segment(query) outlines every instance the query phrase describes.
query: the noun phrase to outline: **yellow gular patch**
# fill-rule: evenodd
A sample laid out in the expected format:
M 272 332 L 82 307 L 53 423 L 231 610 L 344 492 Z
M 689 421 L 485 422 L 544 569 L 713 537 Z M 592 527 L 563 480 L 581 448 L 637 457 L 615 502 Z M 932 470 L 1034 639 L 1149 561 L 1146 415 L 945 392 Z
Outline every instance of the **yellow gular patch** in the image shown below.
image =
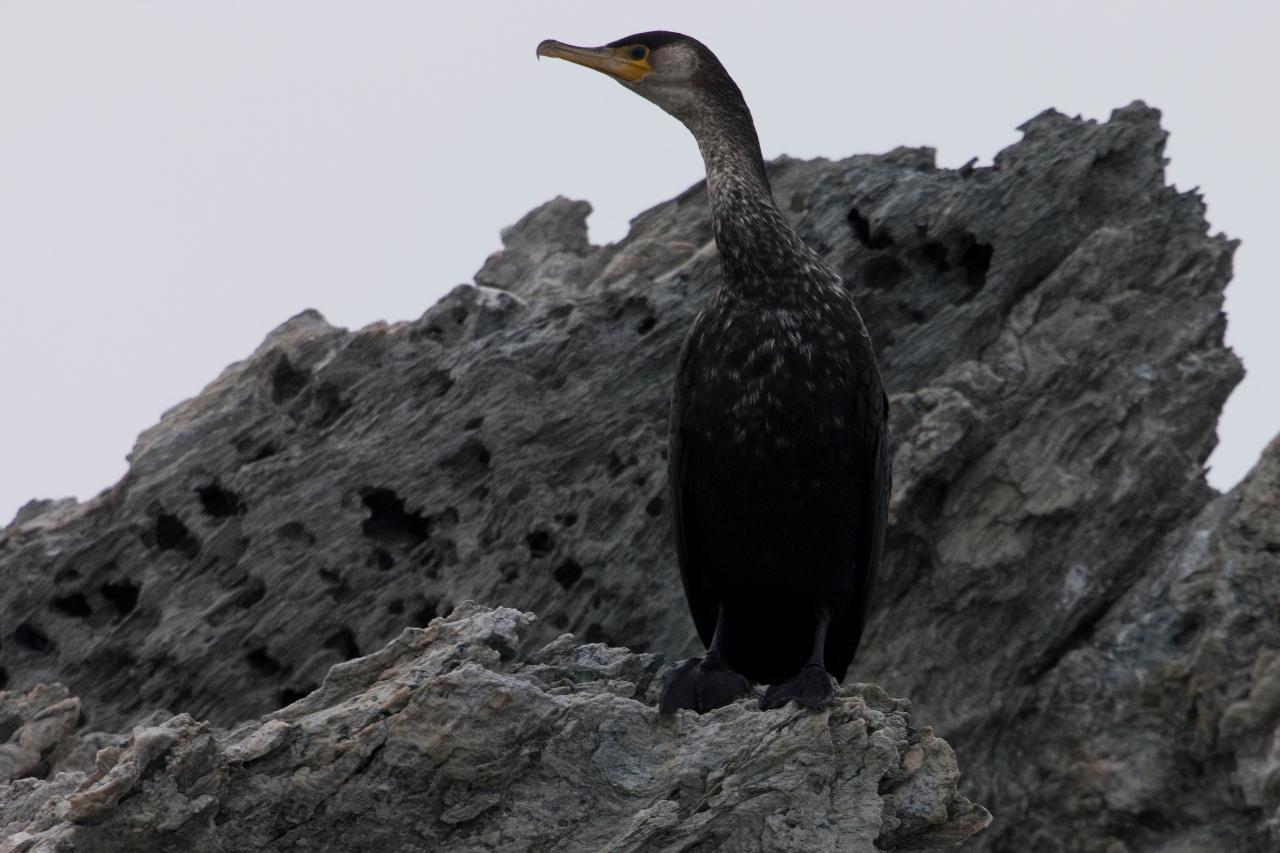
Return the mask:
M 629 82 L 636 82 L 642 79 L 653 70 L 647 58 L 640 60 L 634 60 L 627 56 L 628 49 L 620 50 L 622 62 L 616 66 L 617 70 L 612 71 L 615 75 Z

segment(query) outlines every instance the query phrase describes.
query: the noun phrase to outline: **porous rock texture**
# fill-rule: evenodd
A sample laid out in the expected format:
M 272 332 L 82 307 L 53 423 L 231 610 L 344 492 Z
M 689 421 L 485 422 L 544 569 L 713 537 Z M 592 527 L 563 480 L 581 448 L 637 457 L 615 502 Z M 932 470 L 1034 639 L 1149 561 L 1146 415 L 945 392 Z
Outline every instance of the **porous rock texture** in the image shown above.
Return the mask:
M 911 728 L 908 706 L 873 685 L 848 685 L 828 712 L 813 715 L 796 707 L 766 714 L 744 699 L 713 714 L 660 716 L 654 706 L 664 668 L 659 657 L 598 644 L 579 645 L 567 634 L 519 662 L 514 661 L 534 617 L 509 608 L 489 609 L 467 603 L 425 629 L 411 628 L 373 655 L 333 667 L 319 691 L 262 719 L 221 730 L 183 714 L 134 729 L 132 735 L 101 746 L 88 770 L 63 772 L 47 783 L 28 778 L 0 790 L 0 849 L 8 853 L 187 851 L 481 851 L 914 850 L 943 848 L 978 831 L 990 817 L 955 792 L 959 774 L 950 747 L 930 731 Z
M 832 161 L 778 160 L 768 167 L 777 200 L 806 240 L 844 274 L 875 340 L 892 404 L 895 489 L 876 611 L 850 675 L 913 698 L 919 717 L 948 736 L 966 773 L 965 791 L 997 818 L 971 849 L 1009 851 L 1269 850 L 1277 841 L 1278 778 L 1272 747 L 1280 707 L 1277 618 L 1274 447 L 1252 479 L 1219 497 L 1202 477 L 1220 407 L 1242 371 L 1223 341 L 1222 299 L 1235 243 L 1208 233 L 1200 197 L 1165 185 L 1158 112 L 1134 103 L 1100 124 L 1045 111 L 989 167 L 938 169 L 928 148 Z M 32 503 L 0 536 L 1 666 L 15 688 L 61 680 L 79 697 L 91 728 L 117 729 L 159 706 L 229 726 L 307 694 L 332 664 L 383 644 L 465 599 L 538 612 L 531 639 L 546 643 L 561 631 L 676 658 L 699 651 L 673 561 L 665 486 L 666 405 L 679 341 L 719 278 L 703 186 L 638 216 L 625 240 L 603 247 L 588 243 L 585 203 L 555 199 L 503 232 L 504 249 L 417 321 L 345 332 L 308 311 L 277 329 L 258 350 L 139 438 L 126 479 L 93 501 Z

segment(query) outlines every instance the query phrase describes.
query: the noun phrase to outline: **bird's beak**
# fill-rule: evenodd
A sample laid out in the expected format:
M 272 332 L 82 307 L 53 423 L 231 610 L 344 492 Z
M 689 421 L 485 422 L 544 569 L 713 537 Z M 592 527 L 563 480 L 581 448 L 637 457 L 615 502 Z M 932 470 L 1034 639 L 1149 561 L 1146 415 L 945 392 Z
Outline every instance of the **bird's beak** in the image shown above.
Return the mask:
M 629 82 L 637 82 L 653 70 L 647 59 L 634 60 L 629 57 L 625 48 L 614 48 L 610 47 L 590 48 L 574 46 L 548 39 L 541 42 L 536 49 L 536 55 L 563 59 L 607 74 L 615 78 Z

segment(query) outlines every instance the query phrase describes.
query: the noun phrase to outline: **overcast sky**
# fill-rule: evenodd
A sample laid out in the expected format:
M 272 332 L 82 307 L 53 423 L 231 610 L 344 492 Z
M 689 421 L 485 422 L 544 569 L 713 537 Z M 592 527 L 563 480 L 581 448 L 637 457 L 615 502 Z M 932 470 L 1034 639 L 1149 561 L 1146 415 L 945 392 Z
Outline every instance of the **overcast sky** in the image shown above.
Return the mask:
M 1127 2 L 783 3 L 428 2 L 0 0 L 0 515 L 1 525 L 30 497 L 91 497 L 120 478 L 135 435 L 253 349 L 270 329 L 307 306 L 345 327 L 416 317 L 499 247 L 498 230 L 556 193 L 591 201 L 593 240 L 617 240 L 632 216 L 699 180 L 702 167 L 692 140 L 674 120 L 599 75 L 562 63 L 533 59 L 542 37 L 595 45 L 647 29 L 681 29 L 710 45 L 739 82 L 754 112 L 766 156 L 838 157 L 908 145 L 934 145 L 944 167 L 990 157 L 1019 137 L 1015 127 L 1047 107 L 1099 119 L 1136 98 L 1163 109 L 1171 182 L 1205 193 L 1212 229 L 1242 239 L 1228 296 L 1229 340 L 1250 373 L 1228 405 L 1209 479 L 1220 488 L 1236 483 L 1280 426 L 1279 241 L 1280 140 L 1280 2 Z

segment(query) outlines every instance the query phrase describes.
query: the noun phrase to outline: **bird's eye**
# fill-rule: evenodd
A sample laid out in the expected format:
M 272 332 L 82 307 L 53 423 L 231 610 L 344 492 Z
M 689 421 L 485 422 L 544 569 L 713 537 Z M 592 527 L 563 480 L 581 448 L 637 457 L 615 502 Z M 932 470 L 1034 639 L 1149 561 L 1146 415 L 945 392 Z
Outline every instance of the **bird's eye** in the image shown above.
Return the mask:
M 633 46 L 630 51 L 630 57 L 636 61 L 644 60 L 647 56 L 649 52 L 648 48 L 641 46 Z

